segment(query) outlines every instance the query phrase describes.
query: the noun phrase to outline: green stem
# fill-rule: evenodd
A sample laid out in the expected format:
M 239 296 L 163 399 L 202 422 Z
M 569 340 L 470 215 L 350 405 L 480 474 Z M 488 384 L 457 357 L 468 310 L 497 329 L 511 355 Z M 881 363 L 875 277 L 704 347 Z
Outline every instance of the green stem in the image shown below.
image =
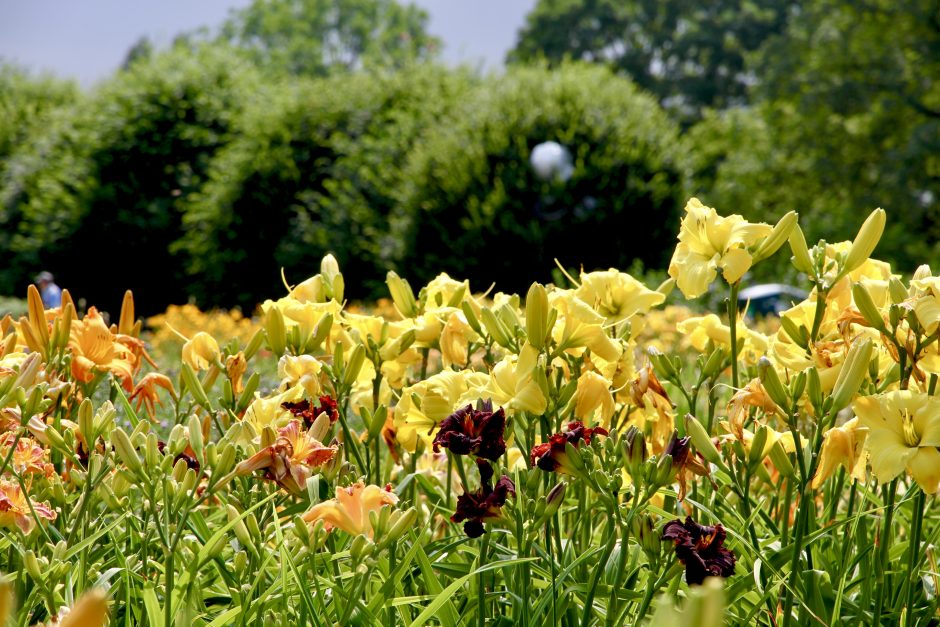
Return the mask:
M 919 489 L 913 506 L 911 526 L 911 541 L 908 548 L 908 574 L 905 580 L 906 593 L 902 598 L 906 599 L 907 610 L 905 627 L 913 627 L 915 623 L 914 610 L 914 596 L 915 586 L 919 578 L 920 550 L 920 544 L 923 525 L 923 518 L 926 501 L 926 495 L 923 490 Z
M 872 624 L 876 626 L 880 625 L 884 603 L 885 591 L 889 584 L 884 570 L 888 564 L 888 556 L 891 533 L 891 527 L 893 519 L 895 497 L 897 489 L 898 478 L 884 486 L 886 491 L 885 500 L 885 512 L 878 556 L 876 560 L 875 568 L 877 592 Z
M 592 582 L 585 600 L 584 605 L 581 622 L 582 627 L 588 627 L 591 623 L 590 621 L 592 613 L 594 599 L 597 587 L 604 572 L 611 555 L 617 539 L 617 527 L 615 519 L 615 512 L 608 505 L 608 518 L 607 531 L 608 539 L 603 556 L 599 563 L 597 564 Z
M 484 627 L 486 618 L 485 585 L 485 572 L 479 573 L 478 595 L 478 623 L 480 627 Z M 479 556 L 479 564 L 481 568 L 486 562 L 489 543 L 489 533 L 484 533 Z
M 739 386 L 737 339 L 736 322 L 737 324 L 737 303 L 739 284 L 740 283 L 736 282 L 730 285 L 730 298 L 728 304 L 728 309 L 730 332 L 731 354 L 732 376 L 732 386 L 736 391 Z

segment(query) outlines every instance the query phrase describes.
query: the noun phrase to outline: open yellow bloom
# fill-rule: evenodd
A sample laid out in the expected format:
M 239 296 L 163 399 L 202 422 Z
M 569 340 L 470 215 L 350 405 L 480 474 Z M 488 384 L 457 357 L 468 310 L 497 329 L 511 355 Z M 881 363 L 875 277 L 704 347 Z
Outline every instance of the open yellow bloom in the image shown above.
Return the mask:
M 304 388 L 298 384 L 274 396 L 267 398 L 262 398 L 257 392 L 255 398 L 247 409 L 243 419 L 244 423 L 253 426 L 256 435 L 260 434 L 264 427 L 269 425 L 277 427 L 289 421 L 292 414 L 282 407 L 282 403 L 297 401 L 303 397 Z
M 622 347 L 612 340 L 604 326 L 606 322 L 605 317 L 595 311 L 586 303 L 574 295 L 572 290 L 556 290 L 549 294 L 549 305 L 558 311 L 558 317 L 552 332 L 554 338 L 566 351 L 578 354 L 583 353 L 583 348 L 587 348 L 606 361 L 616 361 L 622 353 Z
M 302 386 L 308 396 L 313 397 L 318 395 L 321 388 L 319 378 L 322 367 L 322 363 L 315 357 L 308 355 L 285 355 L 278 361 L 278 375 L 281 379 L 280 386 L 284 389 L 288 389 L 298 384 Z
M 825 433 L 817 471 L 810 484 L 813 489 L 817 489 L 841 466 L 848 472 L 853 479 L 864 481 L 866 477 L 867 457 L 864 452 L 864 447 L 868 430 L 860 425 L 857 417 L 848 421 L 840 427 L 834 427 Z
M 685 207 L 686 215 L 681 224 L 678 244 L 669 266 L 669 276 L 677 280 L 677 285 L 687 298 L 695 298 L 706 292 L 720 268 L 726 281 L 730 284 L 737 282 L 752 265 L 753 259 L 749 249 L 771 233 L 773 226 L 763 223 L 748 223 L 741 215 L 719 216 L 715 210 L 704 205 L 696 198 L 691 198 Z
M 857 398 L 853 406 L 861 424 L 869 429 L 867 444 L 871 456 L 872 472 L 881 483 L 891 481 L 906 470 L 924 491 L 930 494 L 936 493 L 940 487 L 940 453 L 937 449 L 940 444 L 940 399 L 908 390 L 901 390 L 880 395 Z
M 350 487 L 336 487 L 336 497 L 315 505 L 302 516 L 303 520 L 310 523 L 320 520 L 324 521 L 324 529 L 329 530 L 338 528 L 352 535 L 366 535 L 371 538 L 374 534 L 368 512 L 378 511 L 385 505 L 395 505 L 399 498 L 388 488 L 382 488 L 376 485 L 366 485 L 362 482 L 357 482 Z
M 493 369 L 487 391 L 495 406 L 503 406 L 508 416 L 517 411 L 527 411 L 537 415 L 543 413 L 547 406 L 547 401 L 534 376 L 537 365 L 538 350 L 526 343 L 518 357 L 510 355 L 501 360 Z
M 441 334 L 439 344 L 441 352 L 443 368 L 447 368 L 455 364 L 465 368 L 469 363 L 469 343 L 481 340 L 479 336 L 469 325 L 463 311 L 455 310 L 450 313 Z
M 478 398 L 489 381 L 488 374 L 469 371 L 459 371 L 445 370 L 404 389 L 394 412 L 394 426 L 397 439 L 404 449 L 410 452 L 415 452 L 419 436 L 424 442 L 426 448 L 430 445 L 433 435 L 439 424 L 457 408 Z
M 133 385 L 132 378 L 134 367 L 133 355 L 127 347 L 115 340 L 114 336 L 105 324 L 103 319 L 94 306 L 90 308 L 82 321 L 75 320 L 71 323 L 68 347 L 72 355 L 71 371 L 74 378 L 79 381 L 85 383 L 92 381 L 96 371 L 110 371 L 121 380 L 124 387 L 130 391 Z
M 611 382 L 596 372 L 586 371 L 578 379 L 576 391 L 574 395 L 575 407 L 575 416 L 586 424 L 599 424 L 604 427 L 608 426 L 615 410 L 615 403 L 610 388 Z
M 581 272 L 581 284 L 575 291 L 575 296 L 590 305 L 610 323 L 618 323 L 629 319 L 634 326 L 631 333 L 636 334 L 641 317 L 653 307 L 662 303 L 665 299 L 665 295 L 657 291 L 651 290 L 630 275 L 614 269 L 587 273 Z
M 205 370 L 219 361 L 221 353 L 218 343 L 212 336 L 205 332 L 200 331 L 185 343 L 182 348 L 182 360 L 196 371 Z

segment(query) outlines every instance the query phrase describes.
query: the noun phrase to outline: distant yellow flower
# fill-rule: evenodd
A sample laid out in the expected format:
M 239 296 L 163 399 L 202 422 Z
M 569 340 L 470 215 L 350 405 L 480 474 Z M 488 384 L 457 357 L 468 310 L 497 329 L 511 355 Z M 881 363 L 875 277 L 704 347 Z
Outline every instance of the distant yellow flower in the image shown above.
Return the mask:
M 422 291 L 425 310 L 434 310 L 445 307 L 460 307 L 460 303 L 469 292 L 469 285 L 467 281 L 457 281 L 445 273 L 441 273 L 430 282 Z
M 216 363 L 220 359 L 221 353 L 218 343 L 212 336 L 207 333 L 199 331 L 182 346 L 182 360 L 196 371 L 205 370 Z
M 25 534 L 29 534 L 36 524 L 30 509 L 30 505 L 38 518 L 49 520 L 56 520 L 56 513 L 48 505 L 31 501 L 21 490 L 19 484 L 10 481 L 0 480 L 0 527 L 12 528 L 16 526 Z
M 880 395 L 857 398 L 854 403 L 854 410 L 862 425 L 870 429 L 867 443 L 871 456 L 872 472 L 882 484 L 892 480 L 906 470 L 924 491 L 930 494 L 936 493 L 940 487 L 940 427 L 940 400 L 923 393 L 901 390 Z
M 547 406 L 547 401 L 540 387 L 534 377 L 539 352 L 532 346 L 526 343 L 518 357 L 511 355 L 504 358 L 493 368 L 487 390 L 495 406 L 502 406 L 510 416 L 516 411 L 527 411 L 534 414 L 542 414 Z
M 720 318 L 714 314 L 708 314 L 704 316 L 688 318 L 677 324 L 677 330 L 684 335 L 695 350 L 700 352 L 706 350 L 709 340 L 715 344 L 730 348 L 730 325 L 723 324 Z M 768 339 L 762 334 L 746 327 L 743 320 L 739 319 L 737 326 L 737 339 L 739 350 L 743 350 L 743 356 L 754 363 L 768 351 L 769 345 Z
M 129 349 L 115 340 L 114 336 L 105 324 L 103 319 L 94 306 L 90 308 L 82 321 L 76 320 L 72 321 L 68 346 L 72 356 L 71 372 L 74 378 L 80 382 L 87 383 L 93 380 L 96 371 L 109 371 L 119 378 L 126 389 L 132 389 L 132 376 L 134 368 L 133 355 Z
M 336 487 L 336 498 L 315 505 L 301 517 L 309 524 L 322 519 L 326 530 L 338 528 L 351 535 L 362 535 L 373 536 L 373 530 L 369 516 L 369 512 L 378 512 L 382 507 L 394 505 L 398 502 L 398 497 L 390 490 L 390 486 L 383 488 L 376 485 L 365 485 L 362 481 L 347 487 Z
M 813 489 L 817 489 L 841 466 L 848 472 L 853 479 L 864 481 L 866 477 L 867 457 L 864 452 L 864 447 L 868 430 L 860 424 L 858 418 L 853 418 L 840 427 L 834 427 L 825 433 L 819 460 L 818 469 L 810 484 Z
M 687 298 L 696 298 L 706 291 L 720 269 L 729 284 L 737 283 L 752 265 L 753 259 L 750 251 L 759 241 L 770 234 L 773 226 L 763 223 L 749 223 L 739 215 L 719 216 L 715 210 L 705 206 L 696 198 L 691 198 L 685 207 L 686 215 L 681 224 L 678 244 L 669 266 L 669 275 L 676 280 L 680 289 Z

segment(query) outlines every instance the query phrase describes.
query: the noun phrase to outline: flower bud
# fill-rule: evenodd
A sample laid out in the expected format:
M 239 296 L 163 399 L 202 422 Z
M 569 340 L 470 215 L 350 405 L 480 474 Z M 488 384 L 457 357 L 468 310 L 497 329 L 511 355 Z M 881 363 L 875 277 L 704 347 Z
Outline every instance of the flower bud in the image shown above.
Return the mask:
M 384 538 L 385 542 L 394 542 L 398 540 L 402 537 L 413 527 L 418 516 L 417 510 L 412 507 L 407 510 L 394 512 L 392 517 L 390 526 Z M 391 508 L 382 508 L 386 510 Z
M 872 352 L 872 342 L 867 338 L 863 340 L 856 340 L 849 350 L 838 376 L 831 396 L 833 412 L 838 412 L 849 404 L 866 377 Z
M 813 264 L 807 246 L 804 235 L 798 224 L 791 229 L 789 240 L 790 247 L 793 254 L 792 261 L 795 268 L 799 271 L 807 275 L 813 275 Z
M 49 339 L 48 328 L 45 316 L 45 312 L 41 297 L 36 286 L 31 284 L 28 288 L 27 299 L 29 317 L 28 321 L 32 331 L 43 349 L 42 353 L 45 357 L 45 350 L 49 344 Z
M 755 263 L 771 256 L 788 240 L 798 220 L 798 214 L 794 211 L 790 211 L 781 218 L 774 227 L 770 234 L 763 241 L 755 253 L 753 259 Z
M 769 456 L 774 466 L 781 475 L 788 478 L 794 477 L 794 468 L 779 439 L 771 448 L 769 452 Z
M 184 384 L 193 396 L 194 400 L 208 411 L 212 412 L 211 404 L 204 388 L 189 363 L 183 362 L 181 368 L 181 377 Z
M 871 255 L 881 238 L 886 222 L 886 215 L 883 209 L 878 208 L 872 212 L 863 224 L 855 238 L 849 251 L 842 269 L 842 274 L 850 272 L 862 265 Z
M 857 308 L 870 326 L 883 333 L 887 333 L 887 329 L 885 325 L 883 317 L 875 305 L 870 294 L 862 282 L 855 282 L 852 287 L 852 293 Z
M 490 308 L 483 308 L 481 311 L 481 318 L 488 335 L 498 344 L 506 348 L 511 348 L 512 344 L 508 330 L 505 326 L 496 316 Z
M 655 467 L 654 480 L 654 485 L 659 487 L 668 485 L 673 482 L 673 475 L 672 466 L 673 460 L 671 455 L 665 454 L 658 459 Z
M 624 450 L 626 461 L 626 466 L 628 471 L 635 480 L 639 478 L 641 467 L 647 458 L 647 449 L 644 435 L 638 429 L 635 425 L 632 424 L 624 436 Z
M 413 291 L 408 281 L 400 277 L 393 271 L 389 271 L 386 280 L 393 302 L 403 318 L 414 318 L 417 314 L 417 305 Z
M 121 459 L 131 472 L 138 476 L 142 476 L 143 472 L 143 468 L 141 460 L 133 446 L 129 437 L 121 428 L 115 428 L 110 435 L 110 440 L 119 458 Z
M 785 409 L 790 406 L 789 397 L 772 363 L 766 356 L 760 358 L 758 365 L 758 373 L 761 384 L 772 400 L 781 408 Z
M 286 329 L 282 312 L 275 306 L 271 306 L 264 318 L 264 327 L 268 342 L 268 347 L 278 358 L 283 355 L 286 347 Z
M 548 326 L 548 313 L 549 307 L 547 293 L 544 286 L 536 282 L 531 285 L 526 296 L 526 330 L 529 343 L 539 350 L 544 348 L 547 335 L 550 330 Z
M 194 414 L 189 417 L 188 424 L 188 434 L 190 446 L 195 453 L 197 459 L 201 462 L 204 460 L 203 455 L 204 443 L 202 427 L 202 422 L 197 415 Z
M 810 401 L 814 408 L 818 410 L 823 404 L 823 397 L 821 383 L 818 371 L 815 367 L 808 369 L 807 382 L 807 393 Z
M 233 561 L 233 567 L 236 574 L 240 577 L 246 570 L 248 561 L 248 557 L 246 552 L 240 549 L 235 555 Z
M 351 386 L 356 382 L 360 371 L 364 363 L 365 357 L 365 347 L 361 344 L 357 344 L 351 352 L 344 371 L 344 383 Z
M 769 429 L 766 425 L 761 425 L 751 441 L 748 457 L 748 461 L 749 465 L 754 466 L 762 462 L 765 456 L 764 451 L 766 447 Z
M 655 347 L 649 347 L 647 351 L 651 362 L 657 371 L 662 375 L 664 379 L 676 379 L 679 375 L 678 371 L 672 361 L 665 355 Z
M 676 285 L 676 279 L 670 278 L 664 281 L 657 287 L 656 291 L 660 293 L 664 296 L 668 296 L 674 289 Z
M 718 451 L 703 425 L 691 414 L 686 414 L 685 418 L 686 432 L 690 437 L 697 450 L 706 460 L 720 466 L 722 462 Z
M 237 538 L 242 546 L 254 553 L 256 553 L 255 547 L 244 520 L 233 505 L 227 504 L 226 509 L 229 524 L 235 521 L 233 528 Z
M 720 348 L 716 348 L 709 356 L 702 368 L 701 374 L 703 378 L 708 379 L 718 374 L 725 360 L 726 356 L 725 351 Z
M 27 550 L 23 556 L 23 560 L 24 566 L 27 572 L 35 581 L 39 582 L 43 581 L 42 569 L 36 556 L 32 550 Z
M 562 481 L 557 484 L 550 490 L 545 499 L 545 507 L 544 514 L 547 518 L 553 516 L 558 511 L 564 500 L 566 489 L 566 483 Z

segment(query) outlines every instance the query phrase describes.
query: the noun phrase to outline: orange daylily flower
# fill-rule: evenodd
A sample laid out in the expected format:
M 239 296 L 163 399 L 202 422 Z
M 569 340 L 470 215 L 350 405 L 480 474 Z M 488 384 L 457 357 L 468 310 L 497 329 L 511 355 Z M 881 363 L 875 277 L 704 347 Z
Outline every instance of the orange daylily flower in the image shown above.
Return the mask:
M 135 361 L 132 351 L 116 340 L 95 307 L 91 307 L 81 321 L 76 320 L 71 323 L 69 349 L 72 354 L 72 374 L 76 380 L 86 383 L 94 379 L 95 371 L 110 371 L 121 380 L 122 384 L 128 391 L 132 390 L 132 375 Z
M 163 374 L 153 372 L 146 375 L 137 383 L 129 400 L 136 400 L 136 408 L 138 412 L 143 405 L 151 419 L 155 417 L 155 405 L 163 405 L 157 394 L 157 387 L 161 387 L 168 391 L 173 401 L 177 398 L 175 390 L 171 380 Z
M 391 490 L 390 484 L 384 488 L 374 485 L 366 485 L 362 482 L 358 482 L 348 487 L 336 487 L 336 497 L 313 506 L 302 518 L 309 524 L 322 519 L 326 530 L 338 528 L 352 535 L 361 535 L 374 536 L 368 512 L 377 511 L 387 505 L 395 505 L 399 499 Z

